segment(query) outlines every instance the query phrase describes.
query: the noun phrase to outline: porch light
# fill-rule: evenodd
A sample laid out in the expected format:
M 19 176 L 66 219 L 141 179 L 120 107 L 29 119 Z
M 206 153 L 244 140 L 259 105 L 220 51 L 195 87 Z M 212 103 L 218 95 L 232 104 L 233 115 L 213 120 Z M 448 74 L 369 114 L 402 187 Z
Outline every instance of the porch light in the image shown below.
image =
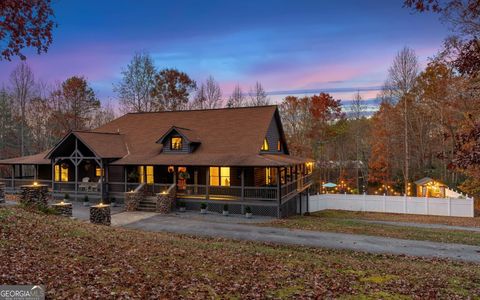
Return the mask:
M 38 184 L 37 180 L 36 182 L 35 180 L 33 183 L 33 186 L 37 186 Z
M 164 195 L 167 194 L 167 190 L 166 192 L 165 190 L 160 193 Z

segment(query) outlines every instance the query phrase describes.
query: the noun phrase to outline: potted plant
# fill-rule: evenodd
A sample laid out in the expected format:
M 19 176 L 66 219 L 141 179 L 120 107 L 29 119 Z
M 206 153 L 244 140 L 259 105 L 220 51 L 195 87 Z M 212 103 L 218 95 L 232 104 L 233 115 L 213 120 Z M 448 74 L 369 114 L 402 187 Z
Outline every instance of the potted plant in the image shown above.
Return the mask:
M 224 216 L 228 216 L 229 215 L 228 204 L 224 204 L 223 208 L 223 212 L 222 212 Z
M 135 170 L 133 171 L 128 174 L 128 178 L 130 182 L 137 182 L 139 177 L 139 175 Z
M 182 201 L 180 202 L 179 203 L 179 211 L 181 212 L 185 212 L 186 210 L 186 203 Z
M 89 203 L 89 199 L 87 195 L 86 194 L 83 201 L 83 205 L 85 206 L 89 206 L 90 204 Z
M 67 193 L 65 193 L 64 196 L 64 200 L 63 200 L 66 204 L 70 198 L 69 194 Z
M 116 199 L 117 198 L 113 197 L 111 198 L 110 199 L 110 203 L 112 207 L 116 207 Z
M 203 203 L 200 204 L 200 210 L 201 214 L 206 214 L 207 212 L 207 204 L 203 202 Z
M 245 209 L 245 214 L 246 218 L 250 219 L 251 217 L 252 219 L 252 211 L 250 207 L 248 205 Z

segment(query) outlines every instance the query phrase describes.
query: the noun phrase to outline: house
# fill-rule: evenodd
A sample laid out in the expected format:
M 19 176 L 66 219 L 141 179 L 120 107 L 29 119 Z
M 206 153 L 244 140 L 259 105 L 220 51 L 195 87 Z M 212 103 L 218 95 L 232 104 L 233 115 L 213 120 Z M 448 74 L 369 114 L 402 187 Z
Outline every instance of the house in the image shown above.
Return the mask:
M 122 199 L 126 192 L 141 188 L 147 193 L 153 194 L 162 192 L 174 185 L 177 199 L 186 203 L 188 208 L 197 209 L 202 201 L 208 203 L 209 210 L 221 211 L 224 204 L 229 204 L 230 212 L 241 213 L 247 205 L 256 214 L 282 217 L 297 213 L 306 207 L 307 190 L 311 183 L 310 179 L 313 165 L 310 160 L 290 156 L 277 106 L 142 113 L 129 113 L 94 130 L 70 132 L 51 149 L 35 155 L 1 160 L 0 165 L 11 165 L 12 176 L 2 179 L 9 191 L 14 192 L 22 185 L 35 181 L 49 186 L 54 197 L 61 198 L 65 192 L 78 199 L 87 195 L 92 199 Z

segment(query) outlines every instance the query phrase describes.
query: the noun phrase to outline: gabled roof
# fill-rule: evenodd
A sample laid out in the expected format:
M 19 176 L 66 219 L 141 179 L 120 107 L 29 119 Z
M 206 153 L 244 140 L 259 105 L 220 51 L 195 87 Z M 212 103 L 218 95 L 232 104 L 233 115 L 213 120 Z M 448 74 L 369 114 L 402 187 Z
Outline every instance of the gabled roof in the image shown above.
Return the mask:
M 51 150 L 45 158 L 49 158 L 58 146 L 70 136 L 74 135 L 98 157 L 117 159 L 110 164 L 123 165 L 183 165 L 216 166 L 282 166 L 302 163 L 308 160 L 278 153 L 260 153 L 261 147 L 273 118 L 277 118 L 278 129 L 282 138 L 284 137 L 277 106 L 263 106 L 228 109 L 217 109 L 143 113 L 130 113 L 112 121 L 92 131 L 75 131 L 70 133 Z M 182 155 L 167 153 L 162 151 L 163 144 L 156 143 L 169 134 L 173 129 L 190 141 L 199 144 L 194 152 Z
M 425 177 L 423 178 L 422 178 L 414 182 L 417 185 L 424 185 L 430 182 L 435 182 L 435 180 L 429 177 Z M 438 181 L 436 181 L 439 185 L 440 186 L 446 186 L 445 184 Z
M 26 156 L 0 160 L 0 165 L 11 165 L 15 164 L 26 165 L 33 165 L 50 164 L 51 162 L 50 160 L 45 158 L 45 157 L 50 151 L 51 150 L 46 150 L 46 151 L 33 155 Z
M 200 143 L 200 140 L 193 130 L 185 128 L 178 127 L 173 125 L 170 129 L 165 132 L 162 136 L 156 143 L 165 144 L 164 141 L 165 138 L 171 134 L 169 133 L 176 132 L 181 135 L 185 138 L 190 142 L 195 143 Z
M 104 132 L 80 131 L 73 131 L 69 133 L 51 149 L 48 153 L 45 158 L 50 159 L 52 154 L 72 135 L 76 137 L 98 157 L 101 158 L 119 158 L 123 157 L 128 154 L 128 150 L 124 141 L 124 136 L 118 133 Z

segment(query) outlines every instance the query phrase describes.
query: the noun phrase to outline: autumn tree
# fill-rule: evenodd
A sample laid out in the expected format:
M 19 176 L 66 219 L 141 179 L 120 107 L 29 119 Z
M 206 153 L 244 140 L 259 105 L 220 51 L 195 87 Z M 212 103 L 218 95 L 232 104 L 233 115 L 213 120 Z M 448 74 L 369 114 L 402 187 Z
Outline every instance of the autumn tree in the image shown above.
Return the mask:
M 27 58 L 22 52 L 23 48 L 30 47 L 35 48 L 38 54 L 47 51 L 52 41 L 52 31 L 55 24 L 53 20 L 54 14 L 51 4 L 51 0 L 2 0 L 0 3 L 0 60 L 3 59 L 10 61 L 12 57 L 17 56 L 23 60 Z
M 18 112 L 19 125 L 20 153 L 22 156 L 26 154 L 25 147 L 26 149 L 26 132 L 27 128 L 26 121 L 26 112 L 28 104 L 34 96 L 36 89 L 34 75 L 29 65 L 25 62 L 21 62 L 12 72 L 10 75 L 10 82 L 12 91 L 13 103 Z
M 155 80 L 156 70 L 152 57 L 147 53 L 136 53 L 126 68 L 121 72 L 122 78 L 120 82 L 114 85 L 114 92 L 116 93 L 120 103 L 120 108 L 124 113 L 133 112 L 147 112 L 154 111 L 155 107 L 152 92 L 155 86 Z
M 241 107 L 245 106 L 246 104 L 246 99 L 245 95 L 242 90 L 240 86 L 238 84 L 236 84 L 233 91 L 227 102 L 226 107 L 230 108 Z
M 54 113 L 54 117 L 58 124 L 60 124 L 60 130 L 65 133 L 71 130 L 81 130 L 86 129 L 90 118 L 92 117 L 92 113 L 100 107 L 100 102 L 97 98 L 94 91 L 89 85 L 87 81 L 84 77 L 73 76 L 64 81 L 58 89 L 54 91 L 52 96 Z
M 252 89 L 250 89 L 249 96 L 250 99 L 249 104 L 251 106 L 260 106 L 269 105 L 270 101 L 265 90 L 264 89 L 261 83 L 257 81 Z
M 364 123 L 362 120 L 364 118 L 364 114 L 366 110 L 366 106 L 363 102 L 363 99 L 358 90 L 354 95 L 353 99 L 351 103 L 350 110 L 351 117 L 350 118 L 350 127 L 354 135 L 355 143 L 355 147 L 356 161 L 355 165 L 356 171 L 356 182 L 357 190 L 360 191 L 360 178 L 359 174 L 361 165 L 363 162 L 366 167 L 365 151 L 362 151 L 366 143 L 362 143 L 362 139 L 363 135 L 362 132 L 365 128 Z M 368 172 L 368 168 L 362 168 L 366 174 Z
M 156 111 L 172 111 L 184 109 L 186 108 L 189 100 L 190 93 L 196 89 L 196 82 L 189 77 L 186 73 L 173 69 L 163 69 L 155 75 L 155 83 L 152 91 L 152 95 L 154 103 L 153 106 Z
M 212 76 L 209 76 L 205 83 L 201 83 L 200 87 L 199 87 L 195 96 L 192 104 L 192 108 L 197 109 L 211 109 L 218 108 L 222 107 L 222 91 L 219 85 Z
M 396 99 L 398 101 L 403 103 L 403 116 L 404 122 L 403 127 L 404 146 L 403 144 L 404 152 L 404 180 L 405 192 L 408 188 L 408 184 L 410 179 L 410 157 L 409 134 L 409 102 L 411 102 L 411 95 L 409 94 L 415 83 L 415 81 L 419 71 L 419 66 L 418 59 L 413 49 L 406 47 L 399 52 L 397 54 L 393 62 L 388 71 L 388 77 L 385 85 Z

